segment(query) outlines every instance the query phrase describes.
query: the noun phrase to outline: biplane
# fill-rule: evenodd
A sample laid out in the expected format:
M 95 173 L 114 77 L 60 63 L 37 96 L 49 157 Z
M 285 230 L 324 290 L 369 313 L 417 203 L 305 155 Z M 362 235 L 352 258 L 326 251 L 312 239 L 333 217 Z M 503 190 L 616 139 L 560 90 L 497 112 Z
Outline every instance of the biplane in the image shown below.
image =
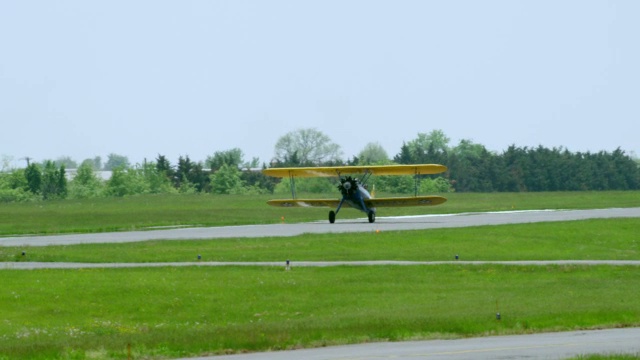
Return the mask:
M 329 212 L 329 222 L 334 223 L 337 215 L 342 207 L 351 207 L 366 213 L 370 223 L 375 222 L 376 208 L 381 207 L 430 206 L 444 203 L 446 198 L 438 196 L 418 196 L 418 183 L 421 175 L 429 175 L 441 173 L 447 170 L 446 166 L 435 164 L 422 164 L 418 165 L 394 165 L 360 166 L 312 167 L 282 168 L 271 168 L 262 170 L 265 175 L 282 178 L 289 178 L 291 186 L 292 199 L 272 200 L 266 202 L 270 205 L 281 207 L 323 207 L 336 208 Z M 415 183 L 415 193 L 412 197 L 374 198 L 367 189 L 367 183 L 372 175 L 413 175 Z M 343 197 L 337 199 L 297 199 L 295 188 L 295 179 L 305 177 L 332 177 L 336 178 L 338 189 Z M 362 178 L 354 177 L 358 175 Z

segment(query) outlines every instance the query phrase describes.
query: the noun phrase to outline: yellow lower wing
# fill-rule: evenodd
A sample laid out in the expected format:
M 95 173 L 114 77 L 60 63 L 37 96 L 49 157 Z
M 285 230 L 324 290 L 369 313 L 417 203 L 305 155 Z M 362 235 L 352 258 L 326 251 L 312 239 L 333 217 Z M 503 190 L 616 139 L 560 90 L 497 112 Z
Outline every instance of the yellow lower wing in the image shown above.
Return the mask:
M 333 199 L 288 199 L 284 200 L 270 200 L 266 203 L 272 206 L 283 207 L 337 207 L 340 201 Z
M 365 200 L 365 205 L 370 208 L 383 207 L 398 207 L 421 206 L 429 206 L 438 205 L 446 202 L 446 198 L 438 196 L 419 196 L 417 197 L 378 198 Z M 325 207 L 336 208 L 341 200 L 329 199 L 287 199 L 285 200 L 271 200 L 267 202 L 270 206 L 285 207 Z M 349 207 L 348 203 L 344 202 L 342 207 Z
M 365 204 L 369 207 L 399 207 L 422 206 L 429 206 L 438 205 L 443 203 L 447 201 L 447 199 L 443 197 L 437 196 L 418 196 L 416 197 L 385 198 L 377 198 L 365 200 Z

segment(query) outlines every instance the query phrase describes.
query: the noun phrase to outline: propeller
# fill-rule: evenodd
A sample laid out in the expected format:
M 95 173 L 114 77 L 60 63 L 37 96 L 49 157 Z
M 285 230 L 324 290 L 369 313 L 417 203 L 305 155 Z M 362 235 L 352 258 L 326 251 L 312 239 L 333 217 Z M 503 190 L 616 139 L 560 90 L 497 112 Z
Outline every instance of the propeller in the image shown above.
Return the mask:
M 338 188 L 341 192 L 343 196 L 350 196 L 356 192 L 358 187 L 357 180 L 352 178 L 351 176 L 347 176 L 346 178 L 340 178 L 340 183 L 338 186 Z

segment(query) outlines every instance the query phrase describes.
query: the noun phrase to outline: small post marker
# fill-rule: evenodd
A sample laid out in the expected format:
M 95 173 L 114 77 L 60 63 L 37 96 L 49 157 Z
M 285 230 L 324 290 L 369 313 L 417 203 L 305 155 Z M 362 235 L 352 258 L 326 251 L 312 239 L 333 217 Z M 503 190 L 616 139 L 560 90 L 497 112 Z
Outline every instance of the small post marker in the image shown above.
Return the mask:
M 24 256 L 26 256 L 26 252 L 24 251 L 22 251 L 21 255 Z
M 286 261 L 286 266 L 285 270 L 288 271 L 290 270 L 290 261 L 288 258 Z
M 455 256 L 455 260 L 459 260 L 459 256 L 457 253 Z
M 284 225 L 285 221 L 285 217 L 283 216 L 281 216 L 281 223 L 283 223 Z
M 197 256 L 198 261 L 199 260 L 201 260 L 201 256 L 199 253 Z
M 496 320 L 499 321 L 501 320 L 501 315 L 499 311 L 498 299 L 497 301 L 496 299 Z

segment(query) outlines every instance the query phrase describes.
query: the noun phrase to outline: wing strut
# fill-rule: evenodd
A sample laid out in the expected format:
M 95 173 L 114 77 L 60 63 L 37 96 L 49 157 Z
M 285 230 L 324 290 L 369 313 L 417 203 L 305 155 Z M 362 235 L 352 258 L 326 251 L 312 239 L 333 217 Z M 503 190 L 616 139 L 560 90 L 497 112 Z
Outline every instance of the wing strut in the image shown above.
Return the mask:
M 414 177 L 414 196 L 417 197 L 418 197 L 418 191 L 419 185 L 421 182 L 421 178 L 420 176 L 421 174 L 418 168 L 416 166 Z
M 373 173 L 368 170 L 366 170 L 362 178 L 361 183 L 364 186 L 367 182 Z
M 292 195 L 292 199 L 296 199 L 295 179 L 295 178 L 292 171 L 290 171 L 289 174 L 290 184 Z

